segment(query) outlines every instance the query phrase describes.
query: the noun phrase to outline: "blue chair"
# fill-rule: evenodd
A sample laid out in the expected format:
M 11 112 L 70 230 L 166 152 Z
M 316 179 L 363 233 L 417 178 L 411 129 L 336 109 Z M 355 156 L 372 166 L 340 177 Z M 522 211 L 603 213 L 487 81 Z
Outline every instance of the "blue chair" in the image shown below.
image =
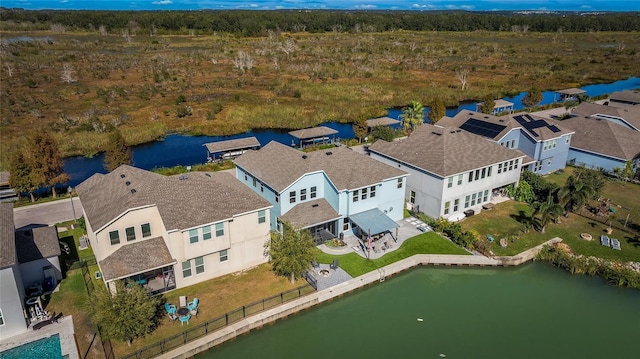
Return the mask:
M 194 300 L 188 303 L 187 306 L 187 307 L 191 313 L 191 314 L 196 315 L 197 315 L 198 310 L 198 306 L 199 302 L 198 298 L 194 298 Z
M 176 314 L 177 308 L 175 305 L 172 305 L 168 303 L 165 303 L 165 310 L 166 310 L 168 314 Z
M 180 316 L 179 319 L 181 323 L 181 325 L 184 325 L 185 321 L 188 325 L 189 324 L 189 320 L 191 316 L 192 315 L 188 314 L 185 316 Z

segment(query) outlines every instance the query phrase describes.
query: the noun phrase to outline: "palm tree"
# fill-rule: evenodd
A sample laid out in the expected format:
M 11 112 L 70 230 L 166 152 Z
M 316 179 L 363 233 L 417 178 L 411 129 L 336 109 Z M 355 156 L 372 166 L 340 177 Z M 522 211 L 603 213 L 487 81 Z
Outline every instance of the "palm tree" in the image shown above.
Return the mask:
M 564 186 L 558 190 L 557 195 L 559 202 L 563 207 L 565 211 L 565 215 L 568 216 L 569 211 L 575 211 L 582 208 L 588 199 L 592 197 L 594 192 L 593 188 L 583 182 L 578 178 L 572 175 L 568 177 Z
M 541 233 L 545 233 L 545 228 L 551 218 L 555 222 L 559 216 L 563 214 L 564 210 L 562 206 L 555 202 L 553 195 L 549 195 L 545 201 L 540 202 L 536 201 L 532 205 L 533 210 L 534 208 L 533 217 L 540 215 L 540 219 Z
M 415 101 L 410 101 L 408 105 L 403 108 L 403 113 L 399 116 L 402 122 L 404 130 L 411 131 L 415 129 L 415 128 L 423 123 L 423 106 L 420 102 L 413 100 Z

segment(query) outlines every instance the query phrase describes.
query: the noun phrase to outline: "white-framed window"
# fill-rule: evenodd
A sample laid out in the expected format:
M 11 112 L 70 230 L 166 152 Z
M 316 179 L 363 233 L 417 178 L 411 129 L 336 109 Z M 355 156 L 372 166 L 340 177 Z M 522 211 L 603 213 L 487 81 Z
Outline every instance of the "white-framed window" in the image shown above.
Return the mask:
M 451 188 L 453 185 L 453 177 L 451 176 L 452 177 L 448 177 L 447 184 L 447 188 Z
M 209 225 L 205 226 L 204 225 L 202 232 L 203 230 L 203 240 L 208 240 L 212 238 L 211 230 L 211 226 Z
M 361 189 L 361 198 L 362 200 L 366 200 L 367 198 L 368 192 L 368 188 L 365 188 Z
M 192 276 L 191 264 L 190 260 L 186 260 L 188 261 L 182 262 L 182 270 L 183 278 L 187 278 Z
M 501 146 L 505 146 L 505 143 L 503 142 L 500 143 Z
M 458 211 L 459 205 L 459 201 L 460 201 L 459 199 L 455 199 L 454 201 L 454 205 L 453 210 L 454 213 Z
M 0 310 L 0 326 L 3 326 L 5 324 L 3 314 L 1 308 Z
M 515 139 L 514 139 L 512 140 L 511 141 L 511 148 L 515 148 Z
M 468 182 L 472 182 L 473 180 L 473 171 L 470 171 L 468 177 Z
M 369 190 L 369 194 L 370 198 L 371 198 L 375 197 L 376 193 L 376 186 L 371 186 Z
M 554 140 L 545 141 L 543 144 L 543 150 L 548 150 L 553 149 L 557 147 L 557 139 L 552 139 Z
M 492 166 L 489 166 L 487 169 L 487 177 L 490 177 L 491 175 L 492 170 Z
M 307 196 L 307 189 L 301 189 L 300 192 L 300 201 L 302 201 L 306 200 Z
M 118 230 L 114 230 L 109 232 L 109 236 L 111 245 L 115 245 L 120 243 L 119 232 Z
M 290 191 L 289 195 L 290 199 L 290 203 L 295 203 L 296 201 L 296 191 Z
M 571 139 L 572 136 L 570 135 L 566 135 L 565 138 L 565 143 L 568 144 L 570 143 Z
M 201 255 L 201 257 L 196 257 L 195 260 L 195 268 L 196 274 L 200 274 L 204 272 L 205 270 L 204 263 L 204 259 Z
M 343 220 L 343 230 L 345 231 L 349 229 L 349 219 L 345 217 Z
M 317 194 L 317 190 L 316 186 L 314 186 L 310 188 L 310 197 L 311 199 L 316 198 Z
M 258 213 L 258 223 L 265 223 L 266 221 L 266 210 L 260 210 Z
M 135 228 L 133 227 L 128 227 L 126 228 L 125 229 L 126 237 L 127 241 L 132 241 L 136 239 L 135 232 Z
M 483 180 L 486 176 L 486 168 L 482 168 L 481 173 L 481 177 Z
M 468 208 L 470 204 L 470 197 L 471 196 L 467 195 L 465 197 L 465 204 L 464 208 Z
M 488 200 L 488 190 L 486 190 L 484 191 L 483 202 L 487 202 Z
M 264 192 L 264 184 L 262 183 L 260 183 L 260 191 L 263 192 Z
M 224 223 L 218 223 L 215 225 L 216 237 L 224 236 Z
M 446 201 L 448 202 L 445 202 L 444 210 L 444 214 L 446 215 L 449 214 L 450 210 L 450 203 L 451 205 L 450 201 Z
M 228 260 L 228 250 L 225 249 L 225 250 L 220 251 L 219 254 L 220 262 L 223 262 Z
M 519 159 L 516 159 L 514 163 L 514 168 L 517 169 L 519 164 Z
M 499 165 L 498 163 L 498 168 L 497 172 L 499 175 L 502 171 L 502 163 L 500 163 Z
M 416 192 L 412 190 L 411 192 L 410 190 L 410 203 L 415 204 L 415 202 Z
M 198 241 L 198 229 L 190 229 L 189 232 L 189 240 L 191 244 L 199 242 Z
M 459 174 L 457 180 L 457 185 L 461 185 L 463 180 L 463 175 L 461 174 Z
M 359 190 L 354 190 L 352 196 L 352 200 L 353 202 L 357 202 L 359 199 Z
M 478 191 L 477 198 L 477 203 L 480 204 L 482 199 L 482 194 L 483 194 L 481 190 L 479 193 Z
M 550 166 L 551 166 L 552 162 L 552 157 L 551 157 L 547 159 L 547 165 Z
M 541 171 L 543 162 L 544 161 L 540 160 L 536 162 L 534 168 L 534 172 L 536 172 Z
M 475 181 L 479 180 L 480 174 L 480 170 L 476 170 L 475 172 L 475 176 L 474 180 L 477 180 Z
M 401 178 L 399 178 L 397 182 L 397 187 L 398 189 L 402 188 L 403 184 L 403 179 Z
M 280 194 L 275 194 L 275 202 L 278 203 L 279 203 L 280 196 L 278 195 Z
M 143 238 L 150 237 L 151 235 L 151 231 L 149 222 L 141 225 L 141 231 Z
M 244 180 L 247 181 L 248 181 L 248 177 L 247 172 L 244 172 Z
M 257 187 L 257 181 L 255 177 L 252 177 L 253 182 L 253 186 L 256 187 Z
M 512 160 L 510 161 L 509 162 L 509 170 L 510 172 L 513 168 L 513 163 L 514 161 Z
M 471 197 L 471 206 L 474 206 L 476 202 L 476 193 L 473 193 Z

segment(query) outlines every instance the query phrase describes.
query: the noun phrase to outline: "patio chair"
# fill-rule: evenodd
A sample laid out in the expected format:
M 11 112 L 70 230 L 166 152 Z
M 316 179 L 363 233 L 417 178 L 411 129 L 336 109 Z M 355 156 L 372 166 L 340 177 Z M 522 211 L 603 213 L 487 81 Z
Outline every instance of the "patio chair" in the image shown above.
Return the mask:
M 165 310 L 166 310 L 168 314 L 176 314 L 177 308 L 176 306 L 168 303 L 165 303 Z
M 490 234 L 487 235 L 487 240 L 490 242 L 494 242 L 494 237 Z
M 339 263 L 337 259 L 334 259 L 332 263 L 330 264 L 330 268 L 334 270 L 338 268 L 339 264 L 337 263 Z
M 190 313 L 185 316 L 180 316 L 179 319 L 181 323 L 181 325 L 184 325 L 185 321 L 188 325 L 189 324 L 189 320 L 191 317 Z
M 198 306 L 199 302 L 198 298 L 194 298 L 194 300 L 193 301 L 188 303 L 187 306 L 192 315 L 197 315 L 198 311 Z
M 185 296 L 180 296 L 179 299 L 179 303 L 180 307 L 186 307 L 187 305 L 187 297 Z
M 316 259 L 313 259 L 311 263 L 312 267 L 314 268 L 318 268 L 319 266 L 319 264 Z
M 168 313 L 168 316 L 171 321 L 176 321 L 174 320 L 178 319 L 178 316 L 172 313 Z

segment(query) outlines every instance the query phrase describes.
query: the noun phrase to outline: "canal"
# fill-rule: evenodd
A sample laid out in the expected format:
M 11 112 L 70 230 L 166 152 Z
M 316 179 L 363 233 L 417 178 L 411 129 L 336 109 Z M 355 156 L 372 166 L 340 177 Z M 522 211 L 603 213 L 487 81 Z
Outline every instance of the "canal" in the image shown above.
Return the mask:
M 640 291 L 609 286 L 601 279 L 569 274 L 544 263 L 530 263 L 516 268 L 470 268 L 438 267 L 418 268 L 334 301 L 317 307 L 233 340 L 195 357 L 199 359 L 218 358 L 355 358 L 441 358 L 528 358 L 637 358 L 640 327 Z

